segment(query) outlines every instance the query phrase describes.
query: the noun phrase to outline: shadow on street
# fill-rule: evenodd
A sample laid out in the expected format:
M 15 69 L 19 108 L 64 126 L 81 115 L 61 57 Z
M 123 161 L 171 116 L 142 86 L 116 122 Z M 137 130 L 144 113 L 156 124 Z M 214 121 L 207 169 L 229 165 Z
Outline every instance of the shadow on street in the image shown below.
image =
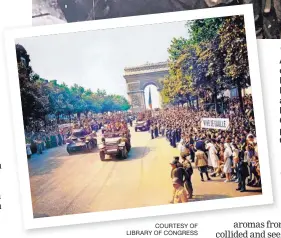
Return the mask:
M 107 155 L 105 160 L 102 162 L 108 162 L 112 161 L 117 162 L 129 162 L 135 160 L 141 159 L 148 154 L 151 150 L 151 148 L 143 146 L 139 147 L 133 147 L 129 153 L 128 156 L 128 158 L 126 159 L 119 158 L 115 156 L 111 156 Z

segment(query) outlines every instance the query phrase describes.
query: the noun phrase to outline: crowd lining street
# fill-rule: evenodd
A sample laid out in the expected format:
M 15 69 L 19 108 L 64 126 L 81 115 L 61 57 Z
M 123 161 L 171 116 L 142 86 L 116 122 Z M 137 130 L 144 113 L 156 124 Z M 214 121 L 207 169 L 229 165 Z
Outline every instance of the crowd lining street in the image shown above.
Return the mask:
M 105 162 L 100 161 L 98 149 L 90 153 L 78 154 L 69 156 L 64 145 L 49 149 L 40 154 L 34 154 L 28 162 L 29 167 L 34 217 L 39 217 L 54 216 L 120 209 L 168 204 L 172 197 L 172 187 L 170 175 L 171 168 L 170 163 L 174 156 L 180 153 L 177 148 L 170 147 L 168 142 L 165 137 L 161 137 L 151 140 L 150 132 L 136 132 L 129 126 L 132 136 L 132 149 L 127 160 L 118 160 L 114 158 L 107 157 Z M 192 178 L 194 190 L 194 197 L 188 202 L 195 202 L 204 200 L 254 195 L 262 194 L 260 188 L 253 188 L 249 187 L 249 191 L 242 193 L 235 190 L 237 183 L 223 183 L 224 179 L 217 177 L 212 179 L 212 181 L 201 182 L 199 173 L 196 169 Z

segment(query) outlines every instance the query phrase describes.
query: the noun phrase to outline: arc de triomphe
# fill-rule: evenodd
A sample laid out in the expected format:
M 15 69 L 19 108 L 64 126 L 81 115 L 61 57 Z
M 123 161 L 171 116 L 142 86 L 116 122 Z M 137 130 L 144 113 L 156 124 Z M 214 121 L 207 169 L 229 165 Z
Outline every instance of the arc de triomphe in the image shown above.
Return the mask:
M 144 91 L 145 87 L 152 84 L 156 86 L 159 93 L 163 87 L 161 82 L 168 74 L 169 70 L 168 65 L 168 61 L 165 62 L 153 63 L 149 63 L 141 65 L 134 67 L 127 67 L 123 70 L 125 71 L 124 76 L 126 80 L 127 88 L 129 103 L 131 104 L 131 108 L 133 112 L 137 112 L 144 111 L 146 107 L 145 106 L 145 100 Z M 161 95 L 160 97 L 160 105 L 161 103 Z

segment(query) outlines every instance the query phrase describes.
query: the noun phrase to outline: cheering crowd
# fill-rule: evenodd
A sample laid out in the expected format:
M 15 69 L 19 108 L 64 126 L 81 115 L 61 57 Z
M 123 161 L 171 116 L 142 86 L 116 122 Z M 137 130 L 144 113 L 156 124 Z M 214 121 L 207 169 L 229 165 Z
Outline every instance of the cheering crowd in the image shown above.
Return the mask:
M 136 117 L 146 121 L 149 127 L 151 139 L 161 136 L 166 138 L 171 147 L 179 149 L 179 155 L 174 157 L 171 163 L 171 176 L 174 189 L 172 203 L 186 202 L 193 197 L 192 175 L 194 166 L 198 169 L 202 182 L 220 176 L 226 183 L 233 182 L 238 183 L 237 189 L 241 192 L 245 192 L 248 186 L 261 187 L 261 179 L 254 117 L 253 104 L 251 96 L 244 96 L 243 99 L 244 110 L 241 110 L 241 104 L 238 98 L 225 98 L 223 111 L 219 113 L 213 110 L 207 110 L 203 106 L 190 108 L 173 106 L 165 109 L 144 112 L 137 115 L 127 112 L 95 114 L 81 118 L 72 118 L 71 122 L 63 121 L 59 123 L 55 120 L 44 126 L 37 126 L 36 130 L 32 126 L 25 131 L 28 158 L 35 153 L 41 154 L 46 149 L 60 146 L 66 143 L 66 139 L 71 135 L 72 129 L 79 128 L 83 128 L 89 132 L 101 130 L 120 130 L 128 125 L 132 126 L 132 122 Z M 229 118 L 229 126 L 226 130 L 216 129 L 206 129 L 201 127 L 201 118 Z
M 261 187 L 261 181 L 259 161 L 254 118 L 253 104 L 251 96 L 244 96 L 243 101 L 244 107 L 244 111 L 241 110 L 240 102 L 238 98 L 227 99 L 225 108 L 223 112 L 219 114 L 213 111 L 207 111 L 202 107 L 190 110 L 185 107 L 174 107 L 166 109 L 149 118 L 151 138 L 160 136 L 165 136 L 169 142 L 170 146 L 179 148 L 179 156 L 175 156 L 171 163 L 172 169 L 171 175 L 175 189 L 175 194 L 178 190 L 182 194 L 188 191 L 188 198 L 192 198 L 193 194 L 192 181 L 191 177 L 193 173 L 191 162 L 198 168 L 201 177 L 201 181 L 204 181 L 204 175 L 208 181 L 213 177 L 219 176 L 225 178 L 224 182 L 234 182 L 238 183 L 237 191 L 245 192 L 247 186 Z M 229 118 L 230 124 L 228 130 L 207 129 L 201 128 L 201 118 Z M 173 195 L 173 197 L 182 197 Z

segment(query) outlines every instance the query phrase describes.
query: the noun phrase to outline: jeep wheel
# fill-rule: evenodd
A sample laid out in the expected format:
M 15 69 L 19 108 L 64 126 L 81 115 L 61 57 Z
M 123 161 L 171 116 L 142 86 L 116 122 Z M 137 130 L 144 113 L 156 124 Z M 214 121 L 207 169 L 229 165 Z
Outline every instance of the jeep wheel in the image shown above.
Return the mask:
M 88 152 L 91 152 L 93 148 L 92 142 L 89 142 L 87 145 Z
M 95 139 L 93 140 L 94 148 L 97 147 L 97 140 Z
M 128 143 L 126 146 L 126 147 L 128 153 L 131 149 L 131 145 Z
M 126 159 L 128 157 L 128 153 L 126 147 L 124 147 L 121 152 L 122 154 L 122 159 Z
M 99 152 L 100 156 L 100 160 L 103 161 L 105 160 L 105 152 L 103 151 L 101 151 Z
M 67 145 L 67 153 L 70 155 L 74 154 L 73 153 L 68 147 Z

